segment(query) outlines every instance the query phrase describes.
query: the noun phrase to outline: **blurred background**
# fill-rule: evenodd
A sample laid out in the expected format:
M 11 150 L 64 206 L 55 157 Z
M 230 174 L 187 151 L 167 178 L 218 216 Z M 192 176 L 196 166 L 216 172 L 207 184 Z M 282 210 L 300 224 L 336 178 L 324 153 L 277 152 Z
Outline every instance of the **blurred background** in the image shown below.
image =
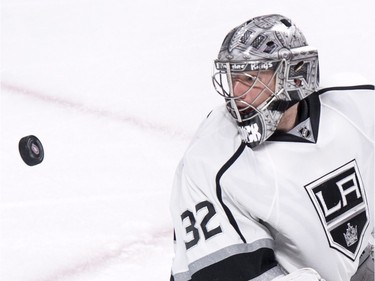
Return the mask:
M 375 18 L 374 1 L 328 1 L 318 0 L 308 3 L 294 0 L 257 2 L 245 0 L 135 1 L 101 0 L 1 0 L 1 13 L 0 202 L 0 281 L 64 281 L 169 280 L 170 268 L 173 256 L 173 234 L 169 210 L 169 197 L 175 169 L 196 128 L 213 107 L 220 105 L 223 101 L 215 92 L 211 84 L 212 63 L 227 32 L 252 17 L 264 14 L 279 13 L 292 18 L 304 33 L 309 43 L 319 48 L 322 86 L 331 84 L 330 77 L 340 72 L 357 73 L 374 84 L 374 24 Z M 46 159 L 39 165 L 30 167 L 23 163 L 18 151 L 19 139 L 28 135 L 36 135 L 44 145 Z

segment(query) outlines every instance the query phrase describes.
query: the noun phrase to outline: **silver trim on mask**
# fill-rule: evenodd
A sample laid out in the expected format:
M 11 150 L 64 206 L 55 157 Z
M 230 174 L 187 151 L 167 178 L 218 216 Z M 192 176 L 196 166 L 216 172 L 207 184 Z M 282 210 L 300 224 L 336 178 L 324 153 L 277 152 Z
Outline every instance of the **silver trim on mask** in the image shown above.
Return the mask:
M 252 147 L 259 145 L 271 136 L 276 129 L 285 111 L 294 104 L 305 98 L 317 89 L 319 84 L 318 53 L 316 49 L 308 45 L 301 31 L 288 19 L 281 15 L 268 15 L 251 19 L 228 33 L 221 47 L 218 57 L 214 62 L 214 72 L 212 78 L 215 89 L 225 99 L 227 108 L 237 123 L 241 139 Z M 247 75 L 249 79 L 248 88 L 242 92 L 234 91 L 234 84 L 237 79 Z M 258 90 L 263 87 L 256 98 L 249 103 L 245 101 L 247 94 L 251 93 L 256 84 Z M 266 71 L 273 71 L 273 75 L 269 81 L 264 82 L 261 75 Z M 269 86 L 273 83 L 274 87 Z

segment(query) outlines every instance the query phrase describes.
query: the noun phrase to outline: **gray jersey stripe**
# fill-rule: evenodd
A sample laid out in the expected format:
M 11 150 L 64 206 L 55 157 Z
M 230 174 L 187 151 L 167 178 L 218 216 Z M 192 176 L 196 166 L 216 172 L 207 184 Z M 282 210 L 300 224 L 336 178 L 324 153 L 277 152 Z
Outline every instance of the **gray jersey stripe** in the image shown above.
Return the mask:
M 273 249 L 273 240 L 268 238 L 266 239 L 262 239 L 255 241 L 250 244 L 246 243 L 237 244 L 226 247 L 217 251 L 198 260 L 194 262 L 189 265 L 189 271 L 174 274 L 174 281 L 186 281 L 190 280 L 192 275 L 200 270 L 223 260 L 231 256 L 238 254 L 246 253 L 250 253 L 262 248 L 266 248 Z
M 175 281 L 186 281 L 191 280 L 191 276 L 189 272 L 188 271 L 186 272 L 178 273 L 174 275 L 173 274 L 174 280 Z

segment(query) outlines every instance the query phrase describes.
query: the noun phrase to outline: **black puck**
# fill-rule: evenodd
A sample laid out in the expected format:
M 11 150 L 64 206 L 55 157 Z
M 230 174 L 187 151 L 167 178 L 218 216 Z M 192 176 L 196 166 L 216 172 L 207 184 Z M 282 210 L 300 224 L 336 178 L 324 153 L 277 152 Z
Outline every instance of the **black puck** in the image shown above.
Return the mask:
M 44 157 L 44 150 L 42 144 L 39 139 L 35 136 L 31 135 L 22 138 L 19 142 L 19 150 L 21 157 L 26 164 L 30 166 L 33 166 L 39 164 L 43 161 Z

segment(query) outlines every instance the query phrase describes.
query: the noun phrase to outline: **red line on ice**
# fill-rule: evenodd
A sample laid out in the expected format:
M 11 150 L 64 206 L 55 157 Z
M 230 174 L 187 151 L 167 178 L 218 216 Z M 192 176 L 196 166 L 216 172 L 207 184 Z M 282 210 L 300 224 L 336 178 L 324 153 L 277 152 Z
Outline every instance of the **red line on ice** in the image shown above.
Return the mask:
M 38 281 L 56 281 L 63 280 L 68 277 L 89 272 L 90 270 L 94 270 L 104 266 L 110 261 L 120 257 L 123 255 L 124 257 L 122 260 L 125 262 L 127 258 L 125 256 L 128 252 L 130 255 L 130 259 L 135 256 L 131 256 L 132 253 L 131 248 L 138 245 L 143 246 L 150 246 L 157 245 L 158 240 L 165 239 L 170 239 L 172 242 L 172 230 L 171 229 L 167 230 L 160 230 L 154 233 L 151 238 L 147 239 L 142 239 L 131 242 L 123 245 L 114 250 L 110 250 L 97 256 L 87 259 L 87 260 L 69 267 L 59 270 L 49 275 L 48 277 L 35 279 Z
M 187 133 L 177 129 L 152 123 L 135 116 L 133 116 L 126 114 L 121 114 L 111 111 L 99 108 L 90 107 L 82 103 L 66 99 L 64 99 L 37 91 L 26 88 L 19 85 L 1 81 L 1 89 L 8 92 L 30 97 L 40 101 L 65 107 L 69 108 L 74 109 L 83 113 L 86 113 L 94 115 L 97 117 L 108 118 L 116 121 L 121 122 L 129 123 L 139 128 L 147 130 L 147 129 L 174 136 L 184 140 L 190 138 Z

